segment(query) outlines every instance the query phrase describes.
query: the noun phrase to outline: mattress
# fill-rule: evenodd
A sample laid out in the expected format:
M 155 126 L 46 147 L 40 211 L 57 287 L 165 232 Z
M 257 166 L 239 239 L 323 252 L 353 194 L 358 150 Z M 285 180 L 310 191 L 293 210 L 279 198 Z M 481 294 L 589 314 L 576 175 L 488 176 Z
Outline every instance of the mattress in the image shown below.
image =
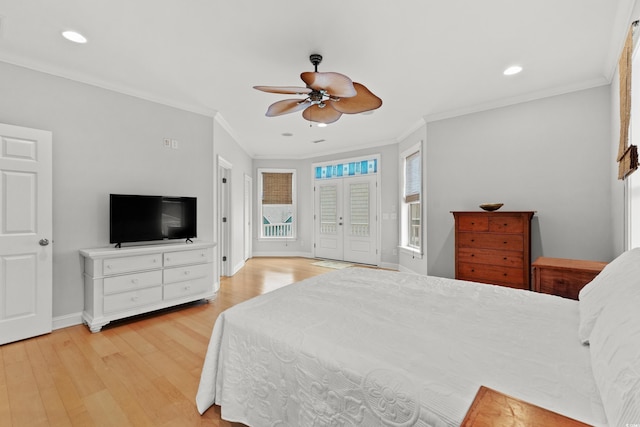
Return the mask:
M 215 324 L 205 360 L 196 399 L 200 414 L 214 403 L 220 405 L 222 418 L 256 427 L 287 426 L 459 426 L 481 385 L 596 426 L 606 426 L 606 418 L 591 369 L 589 348 L 581 343 L 577 335 L 579 319 L 578 302 L 545 294 L 443 278 L 364 268 L 349 268 L 317 276 L 270 292 L 237 305 L 221 313 Z

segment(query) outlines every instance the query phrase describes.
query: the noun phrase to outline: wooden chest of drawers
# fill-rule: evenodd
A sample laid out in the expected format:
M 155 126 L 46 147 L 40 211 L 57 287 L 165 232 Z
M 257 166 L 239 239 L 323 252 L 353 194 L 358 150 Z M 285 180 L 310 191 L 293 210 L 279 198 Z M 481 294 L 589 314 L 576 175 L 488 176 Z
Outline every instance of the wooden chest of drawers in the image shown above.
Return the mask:
M 534 281 L 533 285 L 536 292 L 546 293 L 572 299 L 578 299 L 578 295 L 581 289 L 595 277 L 606 266 L 606 262 L 580 260 L 558 258 L 540 257 L 532 264 L 533 270 Z
M 466 212 L 454 211 L 455 225 L 455 275 L 456 279 L 487 283 L 523 289 L 531 289 L 530 270 L 531 266 L 530 255 L 530 239 L 531 219 L 535 212 L 531 211 L 506 212 Z

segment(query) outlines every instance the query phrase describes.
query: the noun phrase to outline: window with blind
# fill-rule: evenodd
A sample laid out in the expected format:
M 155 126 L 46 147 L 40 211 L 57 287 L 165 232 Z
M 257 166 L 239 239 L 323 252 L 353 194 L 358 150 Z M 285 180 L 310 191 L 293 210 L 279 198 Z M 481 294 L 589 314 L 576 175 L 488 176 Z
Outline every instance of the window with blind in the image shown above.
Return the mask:
M 258 169 L 258 175 L 259 179 L 258 186 L 258 192 L 259 198 L 258 203 L 261 219 L 260 238 L 270 239 L 291 238 L 295 238 L 296 232 L 296 215 L 295 170 L 291 169 Z
M 422 238 L 422 209 L 421 205 L 422 191 L 422 160 L 420 144 L 416 144 L 401 154 L 402 168 L 402 178 L 401 176 L 402 188 L 401 213 L 400 219 L 401 225 L 401 236 L 400 247 L 410 251 L 412 255 L 421 254 Z

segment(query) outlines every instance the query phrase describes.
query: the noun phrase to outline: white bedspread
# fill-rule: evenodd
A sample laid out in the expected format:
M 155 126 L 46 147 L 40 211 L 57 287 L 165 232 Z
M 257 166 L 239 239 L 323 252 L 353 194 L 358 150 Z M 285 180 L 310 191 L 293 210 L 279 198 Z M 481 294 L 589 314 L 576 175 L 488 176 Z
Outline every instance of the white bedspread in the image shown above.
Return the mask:
M 596 426 L 607 425 L 591 370 L 589 351 L 578 339 L 578 302 L 557 297 L 501 287 L 440 278 L 362 268 L 349 268 L 308 279 L 279 289 L 234 306 L 220 315 L 214 327 L 196 399 L 201 414 L 214 403 L 221 405 L 223 418 L 256 427 L 357 426 L 459 426 L 481 384 L 502 392 Z

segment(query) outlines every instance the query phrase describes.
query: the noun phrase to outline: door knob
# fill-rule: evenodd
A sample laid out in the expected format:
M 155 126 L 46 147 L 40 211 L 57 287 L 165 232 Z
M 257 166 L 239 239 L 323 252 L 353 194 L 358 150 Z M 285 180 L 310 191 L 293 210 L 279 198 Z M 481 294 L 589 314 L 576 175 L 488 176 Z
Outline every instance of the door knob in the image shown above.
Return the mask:
M 40 240 L 39 243 L 42 246 L 47 246 L 49 244 L 49 240 L 45 238 L 44 238 Z

